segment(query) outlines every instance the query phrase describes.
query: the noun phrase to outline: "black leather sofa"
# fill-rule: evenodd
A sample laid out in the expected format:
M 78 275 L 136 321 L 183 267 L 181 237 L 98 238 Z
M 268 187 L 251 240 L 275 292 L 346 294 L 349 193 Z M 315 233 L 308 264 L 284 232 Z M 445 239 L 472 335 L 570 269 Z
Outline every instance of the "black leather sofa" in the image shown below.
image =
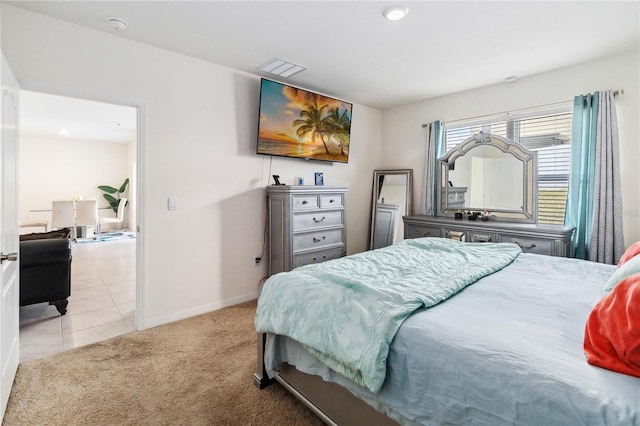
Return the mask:
M 20 247 L 20 306 L 46 302 L 55 306 L 62 316 L 66 313 L 70 294 L 71 274 L 71 249 L 70 230 L 66 228 L 62 230 L 38 234 L 30 234 L 21 236 Z

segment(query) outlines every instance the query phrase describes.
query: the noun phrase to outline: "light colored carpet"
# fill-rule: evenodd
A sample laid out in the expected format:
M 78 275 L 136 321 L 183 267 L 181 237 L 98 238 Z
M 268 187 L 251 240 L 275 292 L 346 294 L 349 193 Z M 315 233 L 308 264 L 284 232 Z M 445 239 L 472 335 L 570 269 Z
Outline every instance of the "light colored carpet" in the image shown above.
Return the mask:
M 20 364 L 5 416 L 3 425 L 322 425 L 315 415 L 277 383 L 261 390 L 254 386 L 252 376 L 256 360 L 256 336 L 253 324 L 256 305 L 254 301 L 147 330 L 131 333 L 102 342 Z

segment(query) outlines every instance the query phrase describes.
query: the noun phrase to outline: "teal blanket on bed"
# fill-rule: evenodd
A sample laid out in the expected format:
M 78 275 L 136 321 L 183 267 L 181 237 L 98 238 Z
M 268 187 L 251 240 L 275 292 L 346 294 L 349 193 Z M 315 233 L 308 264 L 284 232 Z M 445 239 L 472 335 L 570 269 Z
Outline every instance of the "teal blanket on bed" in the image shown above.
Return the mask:
M 318 264 L 308 265 L 270 277 L 264 284 L 258 303 L 255 324 L 257 332 L 267 332 L 287 336 L 299 341 L 326 366 L 374 392 L 379 392 L 386 375 L 386 361 L 390 345 L 400 325 L 412 312 L 421 307 L 431 307 L 448 298 L 479 279 L 501 269 L 513 261 L 521 251 L 515 244 L 479 243 L 471 244 L 440 238 L 422 238 L 404 241 L 385 248 L 357 254 Z

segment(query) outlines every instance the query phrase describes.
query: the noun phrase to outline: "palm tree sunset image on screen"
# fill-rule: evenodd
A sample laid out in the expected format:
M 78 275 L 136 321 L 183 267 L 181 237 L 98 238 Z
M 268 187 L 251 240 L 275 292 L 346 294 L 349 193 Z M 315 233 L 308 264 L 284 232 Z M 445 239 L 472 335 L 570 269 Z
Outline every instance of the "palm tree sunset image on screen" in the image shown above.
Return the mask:
M 262 154 L 339 162 L 348 162 L 349 151 L 352 104 L 305 90 L 268 80 L 262 78 L 260 105 L 260 116 L 258 134 L 258 153 Z

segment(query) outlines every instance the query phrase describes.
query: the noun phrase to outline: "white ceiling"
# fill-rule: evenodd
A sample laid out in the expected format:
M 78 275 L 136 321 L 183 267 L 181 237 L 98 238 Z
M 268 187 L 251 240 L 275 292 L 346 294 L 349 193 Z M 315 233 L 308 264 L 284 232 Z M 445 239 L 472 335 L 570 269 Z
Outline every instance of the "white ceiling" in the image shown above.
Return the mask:
M 141 42 L 251 73 L 261 75 L 257 68 L 276 56 L 304 66 L 306 70 L 284 81 L 346 100 L 381 109 L 502 82 L 509 76 L 523 77 L 579 63 L 640 49 L 640 1 L 277 1 L 9 1 L 5 3 Z M 408 16 L 403 21 L 391 22 L 381 17 L 384 8 L 401 2 L 410 8 Z M 113 30 L 106 20 L 110 17 L 117 17 L 129 22 L 125 32 Z
M 22 90 L 20 94 L 20 133 L 24 135 L 51 138 L 122 143 L 126 143 L 136 140 L 137 114 L 137 108 L 71 98 Z

